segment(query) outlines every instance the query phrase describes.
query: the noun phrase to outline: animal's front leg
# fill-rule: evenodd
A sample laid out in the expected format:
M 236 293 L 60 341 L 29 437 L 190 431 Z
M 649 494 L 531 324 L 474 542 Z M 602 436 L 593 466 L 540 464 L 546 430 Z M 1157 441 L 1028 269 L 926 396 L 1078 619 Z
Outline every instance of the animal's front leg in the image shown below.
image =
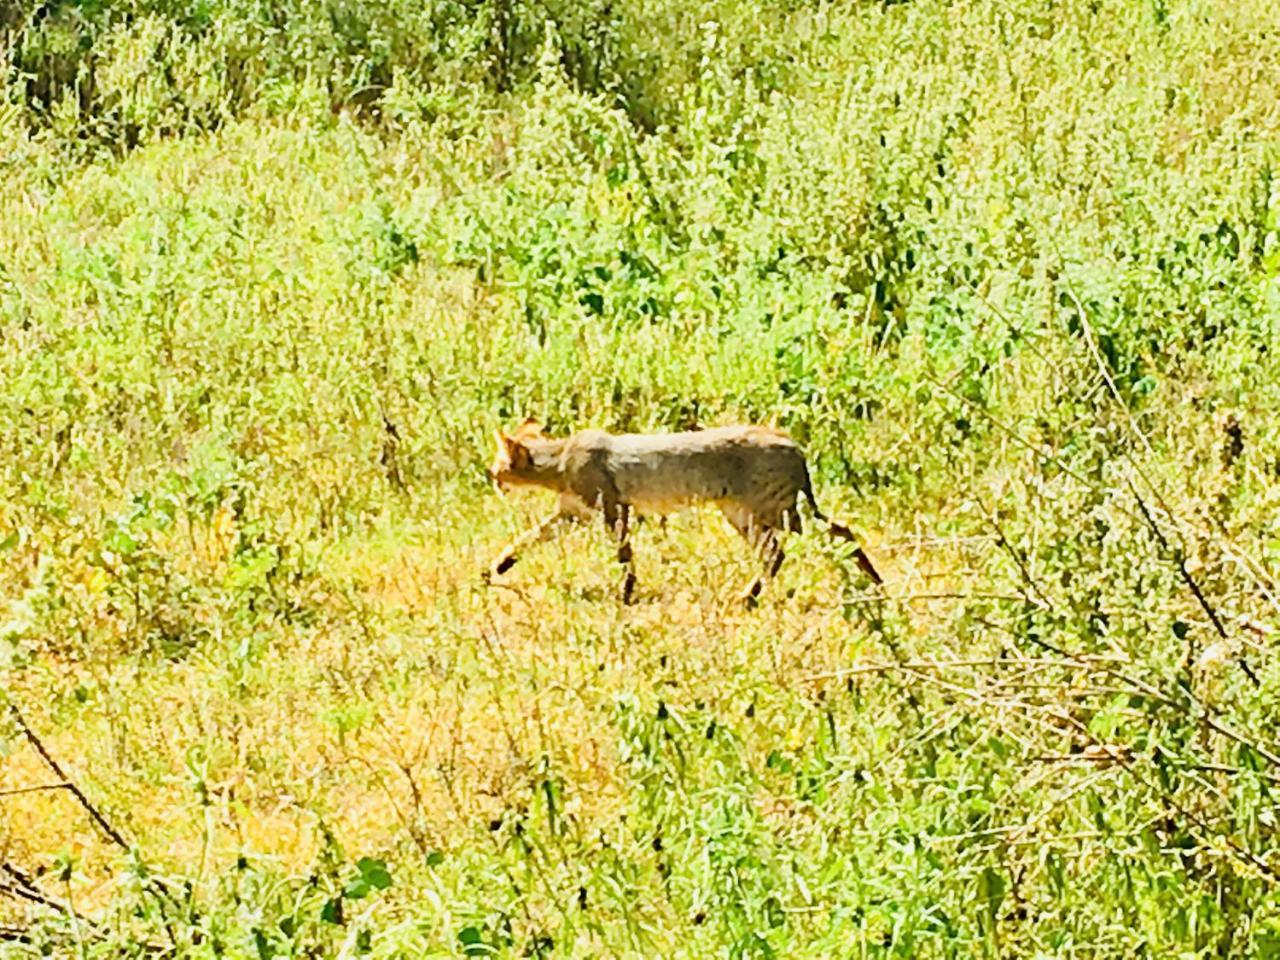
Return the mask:
M 558 510 L 541 521 L 535 528 L 514 539 L 495 559 L 485 579 L 505 573 L 518 561 L 520 553 L 527 547 L 553 538 L 569 523 L 573 522 L 577 517 Z
M 616 556 L 624 571 L 621 588 L 621 597 L 624 605 L 631 602 L 636 580 L 632 564 L 632 550 L 629 538 L 629 517 L 630 509 L 627 504 L 606 505 L 604 513 L 606 523 L 617 540 L 618 544 Z

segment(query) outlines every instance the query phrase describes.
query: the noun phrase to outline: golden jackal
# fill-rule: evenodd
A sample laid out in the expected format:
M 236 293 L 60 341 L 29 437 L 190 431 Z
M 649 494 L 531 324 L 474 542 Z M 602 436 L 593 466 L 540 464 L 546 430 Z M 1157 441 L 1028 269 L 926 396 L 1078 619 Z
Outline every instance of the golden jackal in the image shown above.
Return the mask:
M 780 531 L 801 531 L 798 497 L 804 495 L 816 519 L 826 523 L 831 536 L 857 543 L 849 529 L 826 518 L 816 504 L 805 459 L 798 445 L 782 431 L 762 426 L 737 425 L 682 433 L 613 435 L 599 430 L 586 430 L 558 439 L 546 437 L 534 422 L 528 421 L 513 435 L 497 432 L 497 452 L 489 474 L 498 487 L 537 486 L 559 493 L 559 508 L 536 527 L 508 546 L 493 563 L 491 574 L 501 574 L 515 565 L 522 547 L 551 538 L 566 523 L 588 518 L 598 509 L 617 541 L 617 559 L 623 565 L 622 600 L 629 603 L 635 585 L 628 531 L 630 513 L 665 515 L 698 502 L 713 502 L 759 555 L 764 568 L 747 589 L 744 599 L 753 603 L 766 581 L 776 574 L 784 557 L 779 541 Z M 860 547 L 854 555 L 862 571 L 878 584 L 882 580 Z

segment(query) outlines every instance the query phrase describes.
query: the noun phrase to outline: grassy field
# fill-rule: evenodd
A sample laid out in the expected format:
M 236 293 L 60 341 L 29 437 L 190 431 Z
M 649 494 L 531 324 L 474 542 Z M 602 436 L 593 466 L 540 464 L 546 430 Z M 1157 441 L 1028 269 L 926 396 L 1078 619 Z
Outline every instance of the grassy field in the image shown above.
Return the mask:
M 1280 957 L 1280 670 L 1274 630 L 1280 626 L 1280 11 L 1266 0 L 813 2 L 347 2 L 63 3 L 0 6 L 0 901 L 0 954 L 17 956 Z M 718 514 L 693 512 L 638 531 L 639 602 L 624 608 L 604 529 L 576 530 L 486 587 L 479 576 L 502 545 L 550 506 L 536 493 L 499 497 L 485 479 L 494 431 L 534 415 L 552 431 L 678 429 L 747 419 L 784 425 L 808 449 L 822 506 L 860 531 L 887 583 L 876 589 L 820 537 L 793 539 L 782 575 L 750 613 L 734 601 L 754 567 Z

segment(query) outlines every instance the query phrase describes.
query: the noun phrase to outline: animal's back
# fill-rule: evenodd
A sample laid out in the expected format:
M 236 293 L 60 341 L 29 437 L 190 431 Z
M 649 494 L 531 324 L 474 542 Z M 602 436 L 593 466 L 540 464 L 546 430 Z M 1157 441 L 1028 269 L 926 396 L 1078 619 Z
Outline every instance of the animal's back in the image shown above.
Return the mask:
M 758 514 L 776 515 L 794 505 L 797 493 L 806 485 L 807 473 L 802 452 L 793 440 L 784 433 L 766 427 L 739 425 L 679 433 L 651 434 L 596 434 L 587 441 L 600 449 L 606 469 L 621 499 L 642 511 L 666 513 L 699 501 L 746 505 Z

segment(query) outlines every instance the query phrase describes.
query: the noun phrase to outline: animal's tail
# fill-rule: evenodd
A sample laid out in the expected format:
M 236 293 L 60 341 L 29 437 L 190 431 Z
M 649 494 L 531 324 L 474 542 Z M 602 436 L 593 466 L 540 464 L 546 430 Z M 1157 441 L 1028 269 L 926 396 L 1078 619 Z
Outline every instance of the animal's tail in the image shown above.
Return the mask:
M 869 558 L 858 543 L 857 538 L 849 528 L 830 519 L 822 513 L 817 503 L 807 469 L 801 490 L 816 520 L 826 523 L 830 535 L 854 544 L 854 558 L 860 569 L 876 584 L 883 584 L 883 580 L 872 564 Z

